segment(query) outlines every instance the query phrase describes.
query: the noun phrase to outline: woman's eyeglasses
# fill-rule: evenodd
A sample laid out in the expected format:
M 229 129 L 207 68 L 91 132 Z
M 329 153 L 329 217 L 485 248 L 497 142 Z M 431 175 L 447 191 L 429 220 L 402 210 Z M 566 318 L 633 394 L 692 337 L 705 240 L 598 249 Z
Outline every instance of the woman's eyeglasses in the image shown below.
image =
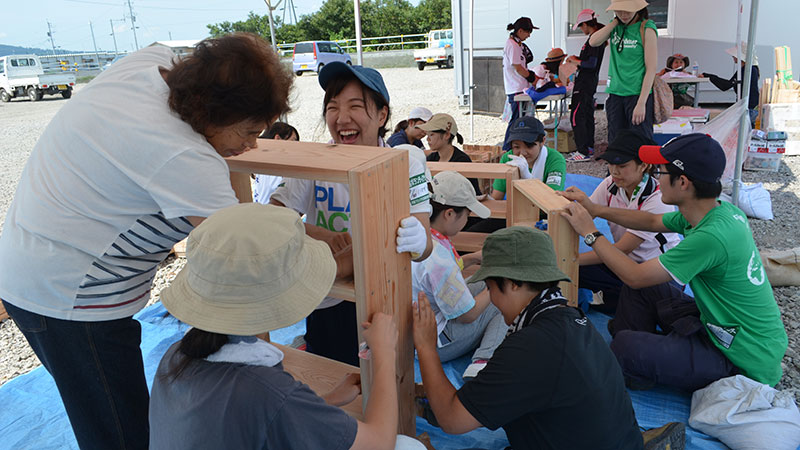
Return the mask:
M 668 175 L 669 173 L 670 172 L 666 171 L 655 170 L 651 172 L 651 174 L 654 178 L 659 179 L 661 175 Z

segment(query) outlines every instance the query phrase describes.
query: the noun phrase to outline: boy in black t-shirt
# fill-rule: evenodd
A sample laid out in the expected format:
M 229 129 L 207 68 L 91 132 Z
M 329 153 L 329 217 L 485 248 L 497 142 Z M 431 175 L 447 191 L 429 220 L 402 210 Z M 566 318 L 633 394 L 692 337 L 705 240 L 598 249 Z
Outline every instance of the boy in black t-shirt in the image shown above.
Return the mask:
M 414 339 L 424 386 L 431 407 L 442 429 L 448 433 L 461 434 L 482 426 L 492 429 L 504 428 L 513 449 L 643 449 L 643 442 L 618 363 L 603 339 L 580 310 L 569 307 L 558 286 L 558 281 L 569 281 L 568 277 L 558 268 L 551 238 L 545 233 L 531 228 L 518 226 L 496 231 L 484 242 L 482 266 L 469 282 L 485 280 L 489 289 L 492 303 L 499 308 L 509 328 L 506 338 L 480 373 L 457 391 L 446 377 L 436 352 L 436 324 L 427 299 L 422 294 L 414 311 Z M 659 439 L 675 448 L 683 448 L 669 438 L 682 437 L 680 425 L 666 429 L 674 433 L 661 433 Z

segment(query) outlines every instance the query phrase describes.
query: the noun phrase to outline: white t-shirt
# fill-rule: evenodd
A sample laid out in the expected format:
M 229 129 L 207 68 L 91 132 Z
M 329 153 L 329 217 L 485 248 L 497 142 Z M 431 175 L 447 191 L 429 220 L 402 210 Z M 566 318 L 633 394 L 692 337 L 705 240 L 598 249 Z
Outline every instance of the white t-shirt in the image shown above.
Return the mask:
M 253 186 L 253 201 L 262 204 L 268 204 L 271 196 L 280 185 L 282 183 L 283 177 L 263 174 L 256 174 Z
M 431 255 L 423 261 L 419 262 L 412 261 L 412 297 L 415 302 L 420 292 L 424 292 L 429 300 L 434 313 L 437 326 L 437 337 L 441 335 L 448 321 L 456 318 L 470 311 L 475 306 L 475 301 L 462 275 L 461 268 L 455 258 L 452 250 L 433 237 L 432 241 L 433 245 Z M 437 339 L 438 348 L 445 344 Z
M 657 181 L 648 175 L 640 185 L 639 189 L 634 191 L 633 199 L 628 199 L 624 189 L 617 187 L 613 182 L 610 176 L 605 178 L 598 186 L 589 198 L 593 203 L 618 208 L 646 211 L 655 214 L 665 214 L 676 210 L 674 206 L 664 204 L 661 199 L 662 193 L 658 187 Z M 675 233 L 658 233 L 629 229 L 608 220 L 609 228 L 616 242 L 620 240 L 627 231 L 644 240 L 641 244 L 629 254 L 630 258 L 639 263 L 655 258 L 678 244 L 680 237 Z
M 60 109 L 37 142 L 24 170 L 0 238 L 0 297 L 25 310 L 59 319 L 89 321 L 111 320 L 130 316 L 146 305 L 153 276 L 173 244 L 186 236 L 192 228 L 185 216 L 205 217 L 222 208 L 238 203 L 230 184 L 229 171 L 225 161 L 204 138 L 168 109 L 167 101 L 169 90 L 157 67 L 172 67 L 173 52 L 154 46 L 129 55 L 96 78 Z
M 349 188 L 348 184 L 312 180 L 288 178 L 275 190 L 271 198 L 281 203 L 285 206 L 307 216 L 305 223 L 318 226 L 334 232 L 350 232 L 350 209 Z M 425 172 L 426 168 L 424 164 L 413 157 L 409 157 L 410 213 L 425 213 L 430 214 L 432 210 Z M 340 303 L 342 299 L 326 297 L 317 309 L 328 308 Z M 384 141 L 380 139 L 379 146 L 385 147 Z
M 509 37 L 506 41 L 503 53 L 503 72 L 505 92 L 508 95 L 522 92 L 531 85 L 527 80 L 517 73 L 513 65 L 516 64 L 526 68 L 525 60 L 520 43 L 519 45 L 513 38 Z

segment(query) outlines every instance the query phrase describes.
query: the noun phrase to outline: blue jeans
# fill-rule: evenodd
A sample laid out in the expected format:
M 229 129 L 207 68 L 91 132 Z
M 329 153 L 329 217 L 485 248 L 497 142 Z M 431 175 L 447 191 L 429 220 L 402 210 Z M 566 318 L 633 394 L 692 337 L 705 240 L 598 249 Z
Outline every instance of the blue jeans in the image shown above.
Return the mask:
M 23 334 L 39 359 L 54 379 L 79 445 L 81 449 L 147 449 L 149 440 L 148 408 L 149 394 L 146 382 L 140 345 L 141 339 L 141 324 L 132 318 L 95 322 L 60 320 L 30 312 L 3 301 L 4 307 Z
M 511 149 L 511 144 L 508 140 L 509 131 L 512 124 L 520 115 L 519 108 L 519 103 L 513 100 L 515 96 L 521 93 L 507 94 L 508 102 L 510 105 L 512 112 L 512 114 L 508 124 L 503 143 L 503 150 L 507 151 Z

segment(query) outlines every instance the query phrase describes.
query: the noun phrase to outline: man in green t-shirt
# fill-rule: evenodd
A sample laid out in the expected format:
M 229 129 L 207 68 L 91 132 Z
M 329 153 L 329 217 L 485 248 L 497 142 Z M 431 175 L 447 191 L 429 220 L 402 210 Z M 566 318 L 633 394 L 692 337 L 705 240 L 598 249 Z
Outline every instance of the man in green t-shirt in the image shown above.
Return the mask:
M 721 191 L 720 178 L 725 168 L 725 155 L 719 144 L 707 135 L 695 133 L 675 138 L 664 146 L 642 146 L 638 154 L 643 162 L 659 165 L 654 175 L 659 177 L 663 203 L 677 205 L 679 211 L 660 215 L 595 205 L 588 202 L 569 204 L 563 214 L 603 261 L 626 285 L 621 292 L 616 317 L 608 326 L 613 338 L 611 346 L 631 386 L 647 386 L 655 382 L 695 390 L 721 378 L 739 373 L 762 383 L 774 386 L 782 378 L 781 360 L 787 348 L 788 339 L 745 214 L 731 203 L 716 201 Z M 686 236 L 683 241 L 657 258 L 638 264 L 616 249 L 594 226 L 591 216 L 599 216 L 629 228 L 657 232 L 677 232 Z M 674 284 L 662 284 L 670 281 L 690 285 L 695 295 L 694 299 L 686 295 Z

